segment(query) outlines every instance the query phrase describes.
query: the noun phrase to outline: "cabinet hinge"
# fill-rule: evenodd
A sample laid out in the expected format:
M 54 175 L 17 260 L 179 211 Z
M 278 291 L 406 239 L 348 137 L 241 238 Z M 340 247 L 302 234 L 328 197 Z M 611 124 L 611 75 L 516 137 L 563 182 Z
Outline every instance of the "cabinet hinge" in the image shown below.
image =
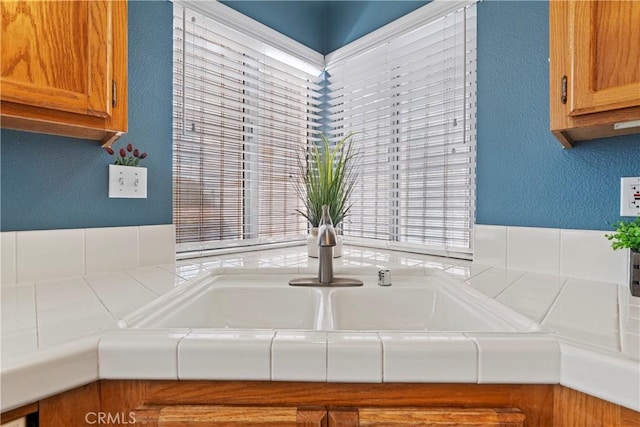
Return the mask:
M 117 103 L 117 85 L 115 80 L 112 80 L 112 107 L 116 107 Z
M 562 77 L 561 84 L 561 102 L 564 104 L 568 103 L 567 102 L 567 77 L 566 75 Z

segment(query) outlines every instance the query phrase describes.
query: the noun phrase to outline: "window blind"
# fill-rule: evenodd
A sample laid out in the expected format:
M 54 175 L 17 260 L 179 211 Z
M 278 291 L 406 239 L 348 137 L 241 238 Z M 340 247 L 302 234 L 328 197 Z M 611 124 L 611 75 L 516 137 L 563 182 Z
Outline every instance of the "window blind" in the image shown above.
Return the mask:
M 352 197 L 353 206 L 344 224 L 344 234 L 349 237 L 390 242 L 387 246 L 418 247 L 434 253 L 463 256 L 472 252 L 471 232 L 475 216 L 476 76 L 476 6 L 468 4 L 458 10 L 399 32 L 381 42 L 347 55 L 335 55 L 327 64 L 329 103 L 328 114 L 333 139 L 350 131 L 361 131 L 357 141 L 363 159 L 358 186 Z
M 249 245 L 275 241 L 302 239 L 306 235 L 307 224 L 294 210 L 302 207 L 291 181 L 298 172 L 300 152 L 305 150 L 320 117 L 319 94 L 321 88 L 320 69 L 317 73 L 302 70 L 288 54 L 227 26 L 199 12 L 174 3 L 173 142 L 174 211 L 178 251 L 190 251 L 234 245 Z

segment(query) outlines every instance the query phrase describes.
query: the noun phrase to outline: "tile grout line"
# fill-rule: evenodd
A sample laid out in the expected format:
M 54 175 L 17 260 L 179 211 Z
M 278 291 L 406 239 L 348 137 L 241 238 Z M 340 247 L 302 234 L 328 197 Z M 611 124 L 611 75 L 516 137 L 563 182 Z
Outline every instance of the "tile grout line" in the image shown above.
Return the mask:
M 501 291 L 493 297 L 490 299 L 496 300 L 510 289 L 515 286 L 515 284 L 519 282 L 526 276 L 527 276 L 528 272 L 524 272 L 518 276 L 514 281 L 509 284 Z
M 271 339 L 269 345 L 269 368 L 270 366 L 269 373 L 269 380 L 273 382 L 273 351 L 274 341 L 276 337 L 277 331 L 278 330 L 274 330 L 272 334 Z
M 384 383 L 386 375 L 385 374 L 385 368 L 384 370 L 385 364 L 385 347 L 384 342 L 378 331 L 376 335 L 380 343 L 381 359 L 381 365 L 380 369 L 381 373 L 381 383 Z
M 91 283 L 86 279 L 86 275 L 81 278 L 87 287 L 88 287 L 98 300 L 105 310 L 116 324 L 117 327 L 117 325 L 118 319 L 115 318 L 115 314 L 111 312 L 111 311 L 107 306 L 106 304 L 91 285 Z
M 564 242 L 562 229 L 558 229 L 559 239 L 558 252 L 559 250 L 558 256 L 558 260 L 559 262 L 557 275 L 561 276 L 563 275 L 564 265 L 564 257 L 562 256 L 564 247 L 563 241 Z
M 15 232 L 14 242 L 15 242 L 13 250 L 14 262 L 13 269 L 14 267 L 15 280 L 15 282 L 16 286 L 19 282 L 18 281 L 18 273 L 17 275 L 18 269 L 18 243 L 17 232 Z
M 621 299 L 621 294 L 625 288 L 619 285 L 616 286 L 617 290 L 616 295 L 617 304 L 618 326 L 618 350 L 623 353 L 623 336 L 624 338 L 623 327 L 624 325 L 622 313 L 621 312 L 622 308 Z
M 148 290 L 152 293 L 158 296 L 161 296 L 165 294 L 163 293 L 159 293 L 155 291 L 147 286 L 141 281 L 139 280 L 135 277 L 128 273 L 128 271 L 124 271 L 122 272 L 133 280 L 138 283 L 144 288 Z
M 545 314 L 539 322 L 542 326 L 544 323 L 548 318 L 550 314 L 557 304 L 562 294 L 564 293 L 570 278 L 565 278 L 565 279 L 560 290 L 547 310 Z
M 18 236 L 18 232 L 15 232 L 15 244 L 14 253 L 15 259 L 14 257 L 15 277 L 15 283 L 16 285 L 20 283 L 21 275 L 19 275 L 18 264 L 19 266 L 18 253 L 19 253 L 18 246 L 19 241 Z M 35 288 L 35 282 L 34 284 L 34 290 Z
M 506 271 L 507 270 L 509 269 L 509 238 L 511 226 L 506 226 L 505 235 L 505 263 L 504 267 Z
M 82 248 L 83 268 L 83 276 L 87 275 L 87 258 L 86 254 L 87 248 L 87 236 L 86 229 L 82 228 L 84 229 L 81 229 L 83 237 L 82 242 Z
M 34 306 L 35 314 L 34 312 L 36 323 L 36 345 L 39 350 L 40 347 L 40 330 L 38 310 L 38 306 L 37 293 L 36 288 L 37 284 L 38 283 L 34 282 L 33 287 Z

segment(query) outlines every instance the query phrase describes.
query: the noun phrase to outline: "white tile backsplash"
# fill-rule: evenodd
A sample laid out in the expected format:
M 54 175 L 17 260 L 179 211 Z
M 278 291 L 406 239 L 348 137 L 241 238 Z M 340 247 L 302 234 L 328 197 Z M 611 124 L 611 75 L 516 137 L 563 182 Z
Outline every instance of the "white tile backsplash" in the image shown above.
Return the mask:
M 619 283 L 627 283 L 628 276 L 629 250 L 620 250 L 614 251 L 611 247 L 611 242 L 604 237 L 606 233 L 602 231 L 580 230 L 561 230 L 561 275 L 578 278 Z
M 509 269 L 558 275 L 614 283 L 627 283 L 628 269 L 628 251 L 614 251 L 605 237 L 606 231 L 590 230 L 580 230 L 484 225 L 475 225 L 474 230 L 474 263 Z
M 86 252 L 86 274 L 91 274 L 120 271 L 136 268 L 139 264 L 138 260 L 139 256 L 138 231 L 138 227 L 111 227 L 109 228 L 94 228 L 85 230 Z
M 5 232 L 1 232 L 0 260 L 1 286 L 7 286 L 31 282 L 83 276 L 106 272 L 114 272 L 132 270 L 142 266 L 175 264 L 175 228 L 173 224 L 161 225 L 123 227 Z
M 507 259 L 507 227 L 502 226 L 480 225 L 474 226 L 474 262 L 479 264 L 497 267 L 505 268 Z
M 172 223 L 167 225 L 160 225 L 139 227 L 139 266 L 147 266 L 171 263 L 175 263 L 176 259 L 175 242 L 175 228 Z
M 17 282 L 31 282 L 41 280 L 47 280 L 55 278 L 74 277 L 82 276 L 85 271 L 85 244 L 84 239 L 85 229 L 66 230 L 21 231 L 16 233 L 17 255 L 16 260 Z
M 16 232 L 2 232 L 0 235 L 0 286 L 6 286 L 16 284 Z
M 517 227 L 508 227 L 507 232 L 507 268 L 512 269 L 551 274 L 559 274 L 560 270 L 560 229 Z

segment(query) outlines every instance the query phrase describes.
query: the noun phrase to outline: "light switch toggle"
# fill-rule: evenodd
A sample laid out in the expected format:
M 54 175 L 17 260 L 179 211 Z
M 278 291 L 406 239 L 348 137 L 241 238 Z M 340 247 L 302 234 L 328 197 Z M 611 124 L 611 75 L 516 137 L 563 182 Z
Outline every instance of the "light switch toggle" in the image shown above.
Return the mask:
M 138 167 L 115 165 L 109 165 L 109 189 L 108 194 L 109 198 L 147 198 L 147 169 L 144 167 Z

